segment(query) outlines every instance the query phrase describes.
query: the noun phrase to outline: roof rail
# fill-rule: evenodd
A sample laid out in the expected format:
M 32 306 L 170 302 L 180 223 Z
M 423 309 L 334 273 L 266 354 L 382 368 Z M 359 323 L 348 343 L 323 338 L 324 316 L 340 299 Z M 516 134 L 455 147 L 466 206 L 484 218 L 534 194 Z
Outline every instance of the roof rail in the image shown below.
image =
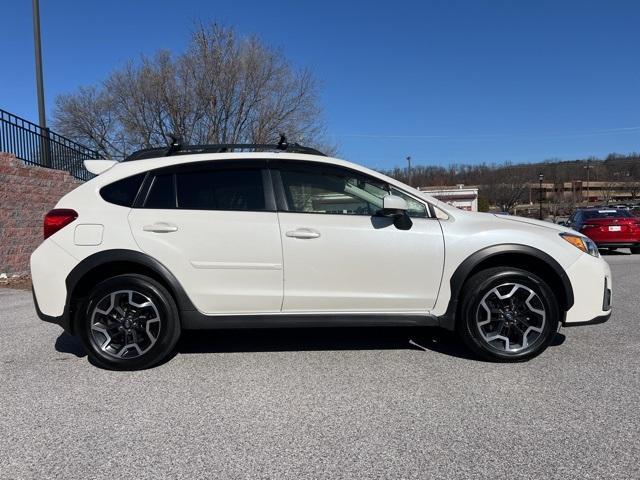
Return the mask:
M 325 154 L 313 148 L 300 145 L 296 143 L 288 143 L 285 136 L 281 135 L 278 144 L 214 144 L 192 145 L 182 145 L 181 140 L 174 135 L 170 135 L 170 145 L 166 147 L 157 147 L 139 150 L 126 157 L 122 162 L 169 156 L 209 153 L 222 153 L 234 151 L 269 151 L 274 150 L 305 154 L 325 156 Z

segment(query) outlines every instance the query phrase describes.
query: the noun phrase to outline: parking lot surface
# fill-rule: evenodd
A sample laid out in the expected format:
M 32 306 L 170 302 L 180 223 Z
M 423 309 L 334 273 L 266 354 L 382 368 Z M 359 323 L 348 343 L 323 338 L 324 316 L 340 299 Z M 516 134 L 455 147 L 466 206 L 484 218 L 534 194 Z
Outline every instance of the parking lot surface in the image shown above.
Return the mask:
M 262 478 L 285 479 L 318 478 L 528 478 L 623 479 L 640 478 L 640 318 L 640 257 L 620 254 L 606 257 L 612 265 L 615 285 L 613 317 L 607 324 L 563 329 L 552 346 L 538 358 L 522 364 L 497 364 L 474 360 L 453 338 L 435 329 L 379 328 L 204 332 L 186 334 L 175 357 L 161 366 L 141 372 L 111 372 L 91 366 L 79 343 L 55 326 L 37 320 L 29 292 L 0 288 L 0 479 L 47 478 Z

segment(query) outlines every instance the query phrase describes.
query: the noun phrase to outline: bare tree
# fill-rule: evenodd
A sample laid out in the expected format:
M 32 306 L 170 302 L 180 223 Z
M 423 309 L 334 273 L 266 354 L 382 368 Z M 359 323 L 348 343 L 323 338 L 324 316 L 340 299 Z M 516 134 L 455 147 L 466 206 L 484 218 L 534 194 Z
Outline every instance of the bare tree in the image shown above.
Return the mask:
M 490 184 L 482 187 L 482 189 L 493 204 L 499 207 L 503 211 L 510 211 L 521 202 L 526 188 L 526 184 L 518 182 L 512 183 Z
M 113 107 L 113 102 L 103 89 L 99 89 L 94 86 L 79 88 L 75 94 L 57 96 L 54 117 L 54 125 L 60 132 L 80 143 L 88 146 L 104 154 L 114 152 L 118 155 L 122 155 L 126 149 L 125 133 L 121 131 L 117 115 Z
M 601 195 L 603 202 L 604 200 L 605 205 L 609 205 L 609 203 L 613 200 L 618 189 L 618 182 L 607 181 L 602 183 L 601 188 Z
M 636 200 L 640 194 L 640 182 L 632 182 L 628 183 L 627 189 L 630 195 L 632 201 Z
M 317 84 L 309 71 L 296 69 L 276 50 L 265 45 L 254 37 L 240 39 L 232 29 L 212 24 L 198 26 L 192 34 L 187 51 L 175 56 L 166 51 L 159 51 L 152 57 L 144 57 L 138 62 L 130 62 L 114 72 L 100 85 L 84 87 L 73 93 L 56 98 L 53 121 L 55 128 L 63 134 L 89 146 L 109 157 L 122 157 L 137 149 L 166 144 L 167 134 L 177 134 L 188 144 L 211 143 L 272 143 L 280 132 L 286 133 L 290 140 L 334 150 L 324 142 L 324 125 L 319 105 Z
M 501 178 L 497 181 L 489 182 L 481 186 L 484 195 L 486 195 L 490 202 L 499 207 L 504 211 L 511 211 L 515 206 L 521 202 L 523 198 L 528 185 L 529 176 L 527 171 L 512 165 L 508 164 L 501 168 Z

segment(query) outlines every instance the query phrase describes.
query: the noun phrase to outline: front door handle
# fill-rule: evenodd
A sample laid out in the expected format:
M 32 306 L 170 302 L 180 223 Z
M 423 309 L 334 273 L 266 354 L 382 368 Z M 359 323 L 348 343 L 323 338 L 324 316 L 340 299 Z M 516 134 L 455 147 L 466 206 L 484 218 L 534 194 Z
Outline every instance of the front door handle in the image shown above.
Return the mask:
M 294 230 L 285 232 L 287 237 L 303 239 L 312 239 L 321 237 L 321 233 L 313 229 L 307 228 L 301 228 Z
M 143 226 L 143 231 L 147 232 L 162 233 L 167 233 L 174 232 L 178 230 L 178 226 L 171 224 L 162 222 L 158 222 L 150 225 Z

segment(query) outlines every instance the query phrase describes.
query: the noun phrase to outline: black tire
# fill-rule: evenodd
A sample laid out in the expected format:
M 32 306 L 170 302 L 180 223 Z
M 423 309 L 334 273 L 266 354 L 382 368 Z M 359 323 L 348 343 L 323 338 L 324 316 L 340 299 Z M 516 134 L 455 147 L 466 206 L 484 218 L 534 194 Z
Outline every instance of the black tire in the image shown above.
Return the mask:
M 75 319 L 75 330 L 80 337 L 92 362 L 101 367 L 114 370 L 137 370 L 151 367 L 166 358 L 173 350 L 180 336 L 181 331 L 178 310 L 172 296 L 163 285 L 149 277 L 137 274 L 123 274 L 106 279 L 94 287 L 78 309 Z
M 630 248 L 631 254 L 640 254 L 640 247 L 632 247 Z
M 469 349 L 482 358 L 493 361 L 508 362 L 524 361 L 542 353 L 553 339 L 558 329 L 560 318 L 560 310 L 557 299 L 546 282 L 536 275 L 520 269 L 507 267 L 498 267 L 481 271 L 473 275 L 464 285 L 464 294 L 457 319 L 456 330 Z M 503 341 L 505 337 L 511 340 L 511 334 L 516 338 L 520 337 L 520 343 Z M 512 296 L 500 301 L 495 291 L 507 297 L 510 291 Z M 494 307 L 494 314 L 487 311 L 488 306 Z M 527 301 L 521 302 L 522 297 L 527 297 Z M 513 303 L 520 303 L 514 310 Z M 525 341 L 523 331 L 528 333 Z M 535 331 L 527 327 L 536 327 Z M 512 305 L 505 307 L 505 302 Z M 479 322 L 487 325 L 478 326 Z M 530 297 L 532 291 L 536 296 Z M 495 338 L 491 342 L 487 338 Z M 536 309 L 531 310 L 530 305 Z

